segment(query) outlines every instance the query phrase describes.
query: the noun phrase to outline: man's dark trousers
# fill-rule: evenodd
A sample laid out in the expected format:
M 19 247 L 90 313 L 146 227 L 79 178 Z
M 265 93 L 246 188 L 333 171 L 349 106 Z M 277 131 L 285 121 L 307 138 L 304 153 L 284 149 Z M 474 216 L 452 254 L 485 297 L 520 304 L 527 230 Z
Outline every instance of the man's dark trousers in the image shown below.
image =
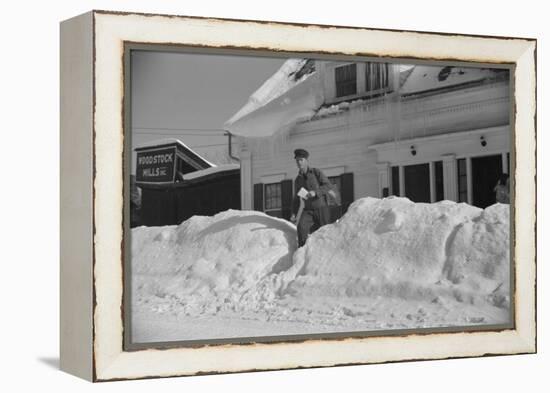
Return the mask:
M 303 210 L 300 220 L 297 226 L 298 238 L 298 243 L 299 247 L 303 246 L 305 243 L 309 234 L 320 228 L 320 227 L 329 223 L 330 219 L 330 214 L 328 206 L 324 206 L 316 209 Z

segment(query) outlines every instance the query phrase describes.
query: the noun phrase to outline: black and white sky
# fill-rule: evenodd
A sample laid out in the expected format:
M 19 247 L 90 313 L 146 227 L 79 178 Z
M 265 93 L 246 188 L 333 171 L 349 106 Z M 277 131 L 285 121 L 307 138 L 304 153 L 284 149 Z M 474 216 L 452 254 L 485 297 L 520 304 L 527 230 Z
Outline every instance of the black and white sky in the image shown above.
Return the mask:
M 170 138 L 179 139 L 197 152 L 206 156 L 215 162 L 217 156 L 221 157 L 227 148 L 227 138 L 223 134 L 223 124 L 246 103 L 250 95 L 261 86 L 263 82 L 276 72 L 286 59 L 269 57 L 150 51 L 133 51 L 131 65 L 132 79 L 131 83 L 132 123 L 132 146 L 139 146 L 155 140 Z

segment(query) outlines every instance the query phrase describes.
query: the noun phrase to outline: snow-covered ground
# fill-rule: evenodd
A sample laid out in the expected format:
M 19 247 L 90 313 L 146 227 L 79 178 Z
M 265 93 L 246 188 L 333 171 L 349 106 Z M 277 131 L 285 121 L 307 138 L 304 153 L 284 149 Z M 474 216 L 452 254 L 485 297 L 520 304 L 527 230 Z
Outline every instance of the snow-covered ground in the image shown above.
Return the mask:
M 510 319 L 509 206 L 499 204 L 483 209 L 447 201 L 432 204 L 414 203 L 405 198 L 390 197 L 385 199 L 365 198 L 357 200 L 337 223 L 325 226 L 312 235 L 304 247 L 297 249 L 295 227 L 290 223 L 258 212 L 229 210 L 212 217 L 195 216 L 177 226 L 135 228 L 132 232 L 132 332 L 134 342 L 148 342 L 363 331 L 413 328 L 502 324 Z

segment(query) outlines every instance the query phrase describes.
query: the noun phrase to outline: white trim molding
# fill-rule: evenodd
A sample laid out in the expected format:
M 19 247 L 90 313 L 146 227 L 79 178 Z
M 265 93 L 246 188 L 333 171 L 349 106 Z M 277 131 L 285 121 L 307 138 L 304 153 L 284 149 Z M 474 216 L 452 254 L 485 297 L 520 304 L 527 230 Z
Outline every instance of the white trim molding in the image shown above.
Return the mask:
M 511 133 L 509 125 L 450 133 L 426 137 L 407 139 L 403 139 L 372 145 L 368 147 L 377 151 L 378 155 L 378 162 L 389 162 L 391 166 L 402 165 L 410 165 L 418 163 L 424 163 L 432 161 L 440 161 L 444 155 L 453 154 L 458 158 L 470 156 L 481 156 L 499 154 L 510 151 Z M 416 155 L 411 155 L 411 146 L 415 147 Z M 483 137 L 486 143 L 485 147 L 481 145 L 481 137 Z
M 390 172 L 391 170 L 390 166 L 388 162 L 383 162 L 385 163 L 377 163 L 376 165 L 378 172 L 378 182 L 379 186 L 378 189 L 379 193 L 379 197 L 383 198 L 383 193 L 384 187 L 388 189 L 389 192 L 390 188 L 390 182 L 391 176 Z
M 327 177 L 332 177 L 339 176 L 345 173 L 346 167 L 344 166 L 336 166 L 334 167 L 322 167 L 320 168 Z
M 261 183 L 266 184 L 278 183 L 286 179 L 286 173 L 276 173 L 278 174 L 274 174 L 264 175 L 260 176 Z
M 457 168 L 457 163 L 456 156 L 453 154 L 443 155 L 443 167 L 444 189 L 444 199 L 454 201 L 458 201 L 458 191 Z
M 240 153 L 241 170 L 240 174 L 241 178 L 241 208 L 244 210 L 253 210 L 253 200 L 252 165 L 252 156 L 250 151 L 246 150 L 241 150 Z

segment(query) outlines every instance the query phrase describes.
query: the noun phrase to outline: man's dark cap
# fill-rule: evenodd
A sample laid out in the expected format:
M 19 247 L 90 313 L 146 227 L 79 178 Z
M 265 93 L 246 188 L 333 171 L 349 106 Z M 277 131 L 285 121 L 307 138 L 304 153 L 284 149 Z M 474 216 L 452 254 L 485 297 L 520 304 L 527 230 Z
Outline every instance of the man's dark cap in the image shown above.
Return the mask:
M 297 159 L 300 158 L 304 158 L 308 159 L 309 157 L 309 153 L 304 149 L 296 149 L 294 152 L 295 157 L 293 158 Z

